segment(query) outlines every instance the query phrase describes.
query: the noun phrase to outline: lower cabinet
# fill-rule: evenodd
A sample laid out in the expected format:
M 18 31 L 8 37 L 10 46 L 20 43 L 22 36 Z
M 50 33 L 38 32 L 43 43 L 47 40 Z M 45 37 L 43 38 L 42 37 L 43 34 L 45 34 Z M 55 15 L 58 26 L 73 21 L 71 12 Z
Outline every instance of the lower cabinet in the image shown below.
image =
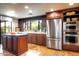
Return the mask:
M 66 50 L 75 51 L 79 52 L 79 46 L 75 45 L 67 44 L 63 44 L 63 49 Z
M 26 38 L 22 36 L 18 37 L 18 55 L 19 55 L 27 51 L 28 49 L 28 45 L 27 40 L 28 38 L 26 36 Z M 19 39 L 20 39 L 20 40 L 19 41 Z
M 12 38 L 13 37 L 10 36 L 6 37 L 6 41 L 7 47 L 6 45 L 7 50 L 12 51 L 13 49 L 13 43 L 12 45 L 13 41 L 12 43 Z
M 37 44 L 42 45 L 43 45 L 43 36 L 45 35 L 40 34 L 38 35 L 37 36 Z
M 6 38 L 8 37 L 4 36 L 3 35 L 2 40 L 3 49 L 6 49 L 7 47 L 7 39 Z
M 17 55 L 17 56 L 22 54 L 28 50 L 28 46 L 27 39 L 29 39 L 25 36 L 3 36 L 2 40 L 3 50 L 5 50 L 10 51 L 8 52 L 15 54 L 13 55 Z
M 17 42 L 19 41 L 15 39 L 17 39 L 17 37 L 12 37 L 12 41 L 13 47 L 12 45 L 13 49 L 12 47 L 13 51 L 13 54 L 17 54 L 18 53 L 17 49 L 18 51 L 17 46 L 18 48 Z
M 32 43 L 36 44 L 37 42 L 37 37 L 36 36 L 38 35 L 31 34 L 31 39 Z
M 28 42 L 31 43 L 41 45 L 45 46 L 46 44 L 46 34 L 35 34 L 31 33 L 29 34 L 28 35 Z

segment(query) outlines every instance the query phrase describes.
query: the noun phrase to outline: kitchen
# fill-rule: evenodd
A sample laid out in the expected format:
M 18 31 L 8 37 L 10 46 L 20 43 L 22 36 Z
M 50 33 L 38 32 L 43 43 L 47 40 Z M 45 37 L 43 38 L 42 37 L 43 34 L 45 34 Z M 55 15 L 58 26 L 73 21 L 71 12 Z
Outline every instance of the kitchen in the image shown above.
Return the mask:
M 55 4 L 51 3 L 53 4 L 31 4 L 30 2 L 30 4 L 1 4 L 0 7 L 4 7 L 1 11 L 0 13 L 4 15 L 1 15 L 0 18 L 0 30 L 1 34 L 0 35 L 1 41 L 0 41 L 2 45 L 2 49 L 3 51 L 1 52 L 3 56 L 16 55 L 16 56 L 21 55 L 25 53 L 25 54 L 27 57 L 29 53 L 31 55 L 32 52 L 36 53 L 37 55 L 46 56 L 57 56 L 57 55 L 61 56 L 65 56 L 65 54 L 70 55 L 79 55 L 79 41 L 77 37 L 76 39 L 76 35 L 78 37 L 79 17 L 79 10 L 78 6 L 79 6 L 78 4 L 74 4 L 74 5 L 69 7 L 69 6 L 66 5 L 68 4 L 63 3 Z M 19 19 L 15 14 L 16 17 L 8 16 L 13 14 L 15 13 L 12 10 L 9 14 L 5 15 L 4 13 L 1 13 L 5 7 L 9 8 L 14 7 L 18 14 L 19 11 L 20 13 L 20 10 L 18 10 L 23 8 L 23 5 L 25 6 L 25 9 L 24 11 L 22 11 L 25 14 L 25 11 L 26 10 L 28 10 L 27 13 L 26 15 L 20 14 L 22 15 L 19 15 Z M 39 12 L 35 11 L 37 12 L 36 16 L 32 11 L 33 10 L 29 10 L 30 9 L 31 6 L 32 8 L 36 7 L 37 9 L 37 10 L 40 9 L 40 5 L 41 6 L 43 6 L 42 8 L 45 7 L 43 10 L 45 10 L 45 14 L 42 14 L 42 16 L 40 13 L 43 13 L 44 11 Z M 49 7 L 50 6 L 53 6 L 54 5 L 58 5 L 57 6 L 54 7 L 58 8 L 59 9 L 54 11 L 53 9 L 50 11 L 46 11 L 46 10 L 46 8 L 51 9 Z M 59 8 L 58 4 L 59 6 L 63 5 L 65 5 Z M 29 5 L 30 7 L 26 6 L 25 5 Z M 48 7 L 47 7 L 44 6 L 47 5 Z M 66 6 L 68 8 L 63 7 Z M 17 5 L 16 6 L 16 7 L 13 6 Z M 38 6 L 39 6 L 39 8 L 37 8 Z M 48 54 L 46 52 L 47 50 Z M 19 7 L 21 8 L 16 8 Z M 37 15 L 39 14 L 40 14 L 41 15 Z M 27 18 L 26 16 L 27 14 Z M 1 45 L 0 47 L 1 49 Z M 10 51 L 10 55 L 9 53 Z

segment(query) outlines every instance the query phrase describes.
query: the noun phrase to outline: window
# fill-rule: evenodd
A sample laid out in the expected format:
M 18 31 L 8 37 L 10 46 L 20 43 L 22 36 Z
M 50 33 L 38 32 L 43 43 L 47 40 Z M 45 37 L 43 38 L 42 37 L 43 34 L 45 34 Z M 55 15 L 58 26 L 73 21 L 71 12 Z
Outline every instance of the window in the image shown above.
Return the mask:
M 41 20 L 29 20 L 25 22 L 24 23 L 23 25 L 24 31 L 35 31 L 36 32 L 41 31 L 41 33 L 44 29 L 43 21 Z
M 1 32 L 4 33 L 11 32 L 12 30 L 12 18 L 2 16 L 2 19 L 0 19 L 4 21 L 1 22 Z

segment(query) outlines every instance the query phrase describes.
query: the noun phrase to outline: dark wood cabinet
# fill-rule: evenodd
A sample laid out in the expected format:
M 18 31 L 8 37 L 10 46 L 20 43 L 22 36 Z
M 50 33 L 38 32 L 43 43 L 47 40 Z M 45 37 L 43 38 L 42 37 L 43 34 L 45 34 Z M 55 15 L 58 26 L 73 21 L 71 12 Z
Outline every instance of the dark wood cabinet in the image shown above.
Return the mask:
M 18 36 L 18 55 L 19 55 L 27 51 L 28 49 L 27 38 L 28 40 L 27 36 L 26 39 L 24 36 L 20 36 L 19 38 Z
M 31 39 L 32 43 L 36 44 L 37 43 L 37 39 L 36 34 L 31 34 Z
M 28 39 L 26 35 L 18 36 L 12 36 L 6 35 L 8 36 L 2 36 L 2 40 L 3 50 L 6 50 L 14 54 L 15 55 L 20 55 L 27 51 L 28 50 L 28 46 L 27 39 Z
M 42 45 L 46 46 L 46 35 L 44 35 L 42 41 Z
M 28 34 L 28 43 L 29 43 L 33 42 L 31 40 L 31 34 Z
M 13 44 L 12 48 L 13 46 L 12 50 L 13 48 L 13 53 L 17 54 L 17 48 L 15 48 L 19 46 L 17 44 L 18 40 L 15 39 L 18 37 L 12 37 L 12 44 Z
M 28 35 L 28 42 L 31 43 L 41 45 L 45 46 L 46 44 L 46 34 L 41 34 L 31 33 L 29 34 Z
M 37 36 L 37 44 L 42 45 L 43 43 L 43 36 L 45 35 L 40 34 L 38 35 Z
M 64 44 L 63 47 L 64 50 L 76 51 L 79 52 L 79 46 L 75 45 L 68 44 Z
M 13 46 L 12 45 L 13 41 L 12 43 L 12 38 L 13 37 L 9 36 L 7 37 L 6 38 L 6 42 L 7 40 L 6 44 L 7 44 L 6 48 L 10 51 L 14 50 L 12 48 Z
M 7 47 L 7 39 L 6 38 L 8 37 L 4 36 L 3 35 L 2 40 L 3 49 L 6 49 Z

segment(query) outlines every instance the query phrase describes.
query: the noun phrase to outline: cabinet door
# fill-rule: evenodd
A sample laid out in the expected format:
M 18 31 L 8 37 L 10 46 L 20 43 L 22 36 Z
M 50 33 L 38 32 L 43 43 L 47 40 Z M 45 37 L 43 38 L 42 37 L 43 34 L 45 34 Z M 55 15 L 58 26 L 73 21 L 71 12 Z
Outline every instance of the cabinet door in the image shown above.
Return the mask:
M 0 36 L 0 45 L 1 43 L 1 34 Z
M 18 50 L 18 40 L 16 36 L 14 36 L 12 37 L 13 45 L 13 53 L 15 54 L 19 53 L 17 52 Z
M 28 34 L 28 43 L 32 43 L 31 34 Z
M 43 35 L 42 40 L 42 45 L 46 46 L 46 35 Z
M 21 54 L 27 51 L 28 47 L 27 43 L 28 45 L 27 40 L 26 36 L 19 36 L 18 39 L 18 54 Z
M 41 34 L 37 34 L 37 44 L 42 45 L 43 41 L 42 42 L 43 39 L 43 35 Z
M 3 49 L 6 49 L 7 47 L 7 45 L 6 36 L 2 36 L 2 41 Z
M 31 37 L 32 43 L 37 43 L 36 36 L 36 34 L 31 34 Z
M 74 51 L 78 51 L 79 53 L 79 46 L 68 44 L 64 44 L 63 47 L 63 49 L 68 50 Z
M 11 36 L 7 36 L 7 47 L 8 51 L 12 51 L 12 37 Z

